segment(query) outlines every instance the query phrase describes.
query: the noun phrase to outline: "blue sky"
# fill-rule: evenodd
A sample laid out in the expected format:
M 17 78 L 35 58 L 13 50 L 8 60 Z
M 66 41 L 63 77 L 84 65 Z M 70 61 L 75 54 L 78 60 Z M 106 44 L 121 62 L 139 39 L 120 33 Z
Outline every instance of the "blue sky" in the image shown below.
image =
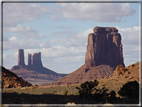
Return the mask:
M 139 34 L 140 26 L 140 4 L 138 3 L 77 3 L 19 3 L 4 3 L 3 6 L 4 19 L 3 22 L 3 66 L 9 69 L 18 63 L 17 55 L 18 49 L 24 49 L 25 57 L 25 62 L 27 65 L 27 59 L 28 53 L 41 52 L 42 60 L 43 65 L 48 68 L 56 72 L 61 73 L 70 73 L 77 69 L 85 63 L 85 57 L 87 42 L 88 34 L 93 33 L 93 29 L 95 26 L 106 27 L 117 27 L 119 32 L 122 37 L 123 50 L 124 62 L 126 66 L 135 63 L 141 59 L 139 59 L 140 45 L 140 32 Z

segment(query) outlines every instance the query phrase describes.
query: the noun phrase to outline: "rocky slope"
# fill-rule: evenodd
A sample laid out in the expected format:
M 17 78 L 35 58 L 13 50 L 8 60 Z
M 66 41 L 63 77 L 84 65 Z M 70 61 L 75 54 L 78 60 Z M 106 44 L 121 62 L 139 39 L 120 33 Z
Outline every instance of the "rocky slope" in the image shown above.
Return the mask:
M 128 82 L 133 81 L 138 81 L 136 82 L 140 83 L 139 78 L 140 80 L 139 75 L 139 71 L 140 71 L 142 70 L 141 67 L 142 62 L 139 62 L 132 64 L 128 66 L 123 69 L 118 69 L 119 67 L 118 65 L 117 67 L 112 75 L 109 75 L 104 78 L 100 80 L 99 79 L 99 83 L 98 87 L 100 87 L 104 86 L 111 91 L 114 90 L 117 92 L 119 89 L 120 91 L 121 86 L 122 86 Z M 120 73 L 115 73 L 118 72 Z M 122 68 L 121 66 L 120 68 Z
M 2 68 L 2 88 L 13 88 L 26 87 L 32 86 L 32 84 L 28 83 L 30 82 L 25 81 L 20 77 L 19 77 L 14 73 L 8 70 L 3 67 Z
M 26 68 L 19 68 L 21 69 L 12 70 L 12 72 L 13 72 L 24 79 L 24 80 L 33 82 L 36 81 L 43 82 L 41 81 L 45 82 L 43 81 L 50 81 L 48 82 L 52 81 L 56 81 L 62 78 L 63 78 L 64 75 L 60 74 L 56 75 L 58 76 L 50 74 L 40 73 L 34 70 L 24 69 Z
M 59 85 L 72 84 L 76 84 L 95 79 L 101 79 L 108 75 L 111 75 L 115 69 L 117 65 L 121 65 L 125 66 L 123 60 L 122 48 L 121 39 L 121 35 L 119 34 L 117 29 L 112 27 L 94 27 L 93 32 L 95 33 L 90 33 L 88 36 L 87 53 L 86 51 L 85 60 L 85 64 L 75 71 L 71 73 L 65 77 L 61 79 L 56 82 L 53 82 L 52 85 Z
M 112 74 L 114 69 L 108 65 L 100 65 L 96 67 L 88 67 L 87 69 L 85 65 L 81 66 L 80 68 L 66 76 L 56 82 L 53 82 L 52 85 L 60 85 L 75 84 L 82 83 L 86 81 L 95 80 L 93 79 L 98 79 L 98 80 L 103 78 L 107 75 L 111 75 Z

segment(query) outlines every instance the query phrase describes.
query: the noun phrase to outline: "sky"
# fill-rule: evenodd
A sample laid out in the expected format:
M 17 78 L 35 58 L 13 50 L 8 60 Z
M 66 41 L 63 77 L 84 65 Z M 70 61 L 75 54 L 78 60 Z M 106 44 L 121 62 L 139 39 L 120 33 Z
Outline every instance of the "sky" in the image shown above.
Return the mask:
M 58 73 L 70 73 L 74 71 L 78 68 L 85 63 L 85 55 L 87 47 L 88 34 L 93 33 L 93 29 L 95 26 L 106 27 L 116 27 L 121 35 L 122 37 L 123 50 L 123 54 L 125 66 L 135 63 L 140 61 L 140 19 L 141 21 L 140 14 L 140 3 L 129 3 L 130 0 L 125 3 L 28 3 L 3 3 L 3 41 L 2 39 L 3 45 L 3 66 L 9 69 L 18 64 L 18 49 L 24 49 L 25 60 L 25 64 L 27 64 L 28 53 L 32 54 L 34 53 L 41 52 L 41 58 L 43 66 L 54 71 Z

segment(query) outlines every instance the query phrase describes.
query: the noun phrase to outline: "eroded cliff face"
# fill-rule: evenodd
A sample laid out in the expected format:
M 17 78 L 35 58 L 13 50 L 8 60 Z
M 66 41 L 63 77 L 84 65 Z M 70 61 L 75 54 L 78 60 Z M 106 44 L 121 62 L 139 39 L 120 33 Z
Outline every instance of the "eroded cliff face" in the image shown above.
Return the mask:
M 87 50 L 85 57 L 85 64 L 87 67 L 91 67 L 100 65 L 104 64 L 106 65 L 110 65 L 111 67 L 115 67 L 116 69 L 116 66 L 121 64 L 121 65 L 125 66 L 123 60 L 122 48 L 121 39 L 121 35 L 119 34 L 117 29 L 113 27 L 94 27 L 93 32 L 88 35 L 88 39 Z

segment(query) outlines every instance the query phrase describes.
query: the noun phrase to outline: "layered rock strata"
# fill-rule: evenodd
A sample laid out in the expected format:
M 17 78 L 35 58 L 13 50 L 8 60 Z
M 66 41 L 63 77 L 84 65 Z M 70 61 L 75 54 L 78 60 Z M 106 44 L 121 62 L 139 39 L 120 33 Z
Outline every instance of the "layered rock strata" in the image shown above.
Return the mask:
M 56 82 L 53 82 L 52 85 L 60 85 L 71 84 L 75 84 L 82 83 L 86 81 L 90 81 L 96 79 L 101 79 L 108 75 L 114 74 L 113 73 L 115 69 L 118 65 L 121 65 L 125 67 L 123 60 L 122 48 L 121 39 L 121 35 L 119 34 L 117 29 L 113 27 L 100 27 L 96 26 L 95 28 L 94 26 L 93 33 L 88 34 L 88 38 L 87 51 L 85 55 L 85 64 L 80 67 L 80 68 L 73 72 L 61 79 Z

